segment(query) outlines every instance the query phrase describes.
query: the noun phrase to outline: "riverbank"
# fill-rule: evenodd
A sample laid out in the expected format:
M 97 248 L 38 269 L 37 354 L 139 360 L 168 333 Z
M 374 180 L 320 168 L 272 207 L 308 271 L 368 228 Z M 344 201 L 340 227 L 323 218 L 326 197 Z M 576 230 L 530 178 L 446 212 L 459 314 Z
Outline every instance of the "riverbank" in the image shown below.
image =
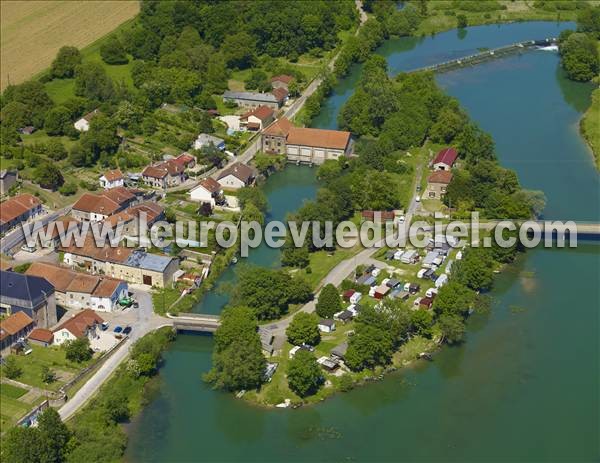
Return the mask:
M 594 157 L 596 168 L 600 171 L 600 89 L 598 88 L 592 92 L 592 103 L 580 121 L 580 131 L 583 137 L 586 141 Z

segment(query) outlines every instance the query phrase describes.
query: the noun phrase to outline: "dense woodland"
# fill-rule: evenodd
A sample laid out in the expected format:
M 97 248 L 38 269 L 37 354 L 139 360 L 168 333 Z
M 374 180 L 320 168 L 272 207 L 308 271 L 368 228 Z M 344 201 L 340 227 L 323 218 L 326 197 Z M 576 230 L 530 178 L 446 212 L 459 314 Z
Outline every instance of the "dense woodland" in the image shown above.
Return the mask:
M 586 82 L 598 77 L 600 70 L 600 50 L 598 46 L 600 39 L 600 7 L 583 9 L 578 15 L 577 20 L 577 27 L 576 31 L 568 30 L 560 34 L 560 52 L 562 60 L 562 65 L 570 79 L 577 81 Z

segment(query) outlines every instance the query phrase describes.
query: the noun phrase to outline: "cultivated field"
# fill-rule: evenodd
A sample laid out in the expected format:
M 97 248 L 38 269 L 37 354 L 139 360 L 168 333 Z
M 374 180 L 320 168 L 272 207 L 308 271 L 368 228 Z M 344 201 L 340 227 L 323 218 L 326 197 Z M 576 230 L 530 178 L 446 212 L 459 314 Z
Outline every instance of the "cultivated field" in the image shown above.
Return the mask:
M 71 45 L 82 48 L 115 29 L 120 24 L 136 15 L 139 10 L 139 3 L 134 1 L 23 1 L 1 0 L 0 5 L 0 21 L 1 90 L 10 83 L 19 83 L 31 77 L 49 66 L 61 45 Z

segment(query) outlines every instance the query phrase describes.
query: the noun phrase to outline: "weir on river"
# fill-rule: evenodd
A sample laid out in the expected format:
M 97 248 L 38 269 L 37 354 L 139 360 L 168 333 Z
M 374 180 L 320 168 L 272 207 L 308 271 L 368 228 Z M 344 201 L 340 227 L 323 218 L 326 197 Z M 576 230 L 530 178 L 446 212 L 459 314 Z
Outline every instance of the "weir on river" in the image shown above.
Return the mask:
M 554 45 L 559 42 L 557 38 L 547 38 L 539 40 L 531 40 L 519 42 L 510 45 L 482 51 L 478 53 L 466 56 L 411 70 L 409 73 L 425 71 L 441 72 L 450 71 L 459 68 L 479 64 L 494 59 L 502 58 L 508 55 L 516 53 L 520 53 L 525 50 L 534 47 L 544 47 Z

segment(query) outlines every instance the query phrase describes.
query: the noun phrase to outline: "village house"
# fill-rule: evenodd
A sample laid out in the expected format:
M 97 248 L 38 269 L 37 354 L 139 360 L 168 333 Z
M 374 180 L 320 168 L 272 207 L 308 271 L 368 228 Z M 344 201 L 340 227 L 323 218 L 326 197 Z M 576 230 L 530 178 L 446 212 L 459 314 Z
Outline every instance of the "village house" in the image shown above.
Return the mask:
M 31 219 L 43 212 L 41 200 L 30 194 L 21 194 L 0 203 L 0 233 L 4 234 L 13 228 Z
M 125 210 L 112 215 L 106 218 L 101 223 L 102 229 L 107 226 L 116 231 L 120 229 L 121 239 L 129 237 L 134 238 L 138 236 L 140 231 L 147 230 L 149 231 L 153 224 L 165 218 L 164 208 L 155 202 L 145 202 L 130 207 Z M 145 221 L 145 225 L 143 225 L 142 219 Z
M 53 331 L 54 340 L 54 344 L 60 345 L 68 341 L 72 341 L 86 337 L 91 340 L 97 338 L 100 327 L 100 325 L 105 321 L 91 309 L 86 309 L 74 315 L 64 322 Z
M 262 151 L 274 154 L 285 154 L 290 161 L 314 164 L 321 164 L 326 160 L 335 160 L 344 155 L 350 155 L 352 146 L 350 132 L 342 131 L 295 127 L 288 119 L 284 117 L 273 123 L 262 132 Z
M 274 120 L 274 110 L 266 106 L 260 106 L 247 112 L 240 117 L 240 128 L 252 131 L 259 131 L 263 129 Z
M 42 328 L 34 328 L 29 334 L 27 338 L 29 343 L 45 347 L 52 345 L 54 337 L 52 331 Z
M 39 243 L 42 248 L 53 249 L 58 248 L 61 244 L 60 236 L 64 233 L 65 239 L 67 235 L 76 234 L 81 224 L 77 221 L 62 217 L 43 226 L 42 231 L 38 236 L 39 238 Z
M 0 322 L 0 352 L 3 352 L 9 349 L 22 338 L 25 338 L 30 331 L 34 328 L 34 320 L 25 313 L 23 312 L 16 312 Z
M 149 286 L 165 287 L 171 284 L 175 273 L 178 269 L 178 260 L 172 257 L 147 253 L 143 251 L 124 247 L 112 247 L 108 246 L 101 248 L 96 247 L 93 239 L 88 239 L 82 247 L 71 246 L 67 248 L 60 248 L 64 251 L 63 262 L 67 265 L 73 267 L 77 266 L 85 269 L 91 273 L 101 274 L 126 281 L 132 284 L 141 284 Z
M 172 159 L 152 166 L 147 166 L 142 172 L 142 179 L 146 184 L 155 188 L 159 188 L 163 189 L 180 185 L 186 180 L 185 169 L 181 164 Z
M 99 181 L 102 188 L 109 189 L 117 187 L 124 187 L 124 174 L 118 169 L 110 170 L 106 172 L 100 177 Z
M 196 157 L 191 154 L 187 152 L 182 152 L 182 153 L 177 156 L 178 157 L 173 158 L 173 162 L 174 162 L 180 165 L 185 170 L 189 169 L 193 169 L 196 165 Z
M 252 184 L 255 177 L 255 173 L 253 169 L 242 163 L 234 163 L 223 171 L 218 178 L 218 182 L 223 188 L 234 189 L 239 189 Z
M 114 214 L 125 209 L 136 202 L 137 198 L 135 194 L 129 191 L 128 189 L 121 186 L 103 192 L 99 194 L 84 193 L 72 207 L 71 214 L 76 220 L 94 222 L 101 221 Z
M 293 81 L 293 77 L 289 75 L 276 75 L 278 76 L 273 76 L 271 79 L 271 85 L 273 89 L 280 88 L 282 88 L 288 91 L 289 91 L 289 86 L 292 81 Z
M 80 132 L 86 132 L 89 130 L 90 126 L 90 122 L 95 116 L 99 114 L 99 111 L 100 110 L 96 109 L 85 115 L 75 122 L 74 125 L 75 129 L 79 131 Z
M 118 301 L 128 296 L 128 286 L 125 281 L 105 276 L 91 275 L 80 273 L 58 265 L 40 262 L 34 262 L 25 273 L 28 275 L 32 275 L 44 278 L 54 286 L 57 304 L 68 309 L 77 309 L 90 308 L 94 310 L 110 312 L 118 308 Z
M 193 201 L 210 204 L 211 208 L 214 208 L 216 204 L 222 202 L 223 193 L 221 184 L 212 178 L 208 177 L 200 181 L 200 183 L 189 192 L 190 198 Z
M 244 92 L 227 91 L 223 93 L 223 102 L 231 102 L 236 104 L 241 107 L 255 108 L 261 106 L 266 106 L 274 110 L 279 109 L 284 103 L 287 97 L 287 90 L 280 88 L 275 88 L 272 93 Z
M 444 170 L 434 171 L 428 178 L 427 186 L 424 197 L 428 199 L 442 199 L 445 194 L 446 194 L 447 188 L 451 181 L 453 176 L 451 172 Z
M 57 316 L 55 295 L 54 287 L 46 280 L 42 278 L 8 271 L 0 271 L 0 315 L 10 315 L 19 312 L 23 312 L 33 320 L 36 326 L 40 327 L 47 328 L 53 325 L 57 322 Z
M 436 171 L 442 170 L 449 171 L 453 166 L 458 156 L 458 154 L 455 148 L 445 148 L 438 153 L 436 157 L 432 162 L 433 169 Z
M 193 144 L 193 149 L 199 150 L 212 144 L 216 148 L 222 151 L 225 150 L 225 141 L 218 137 L 204 133 L 200 133 Z
M 4 195 L 8 193 L 11 187 L 17 183 L 18 179 L 18 170 L 10 170 L 4 169 L 0 171 L 0 195 Z

